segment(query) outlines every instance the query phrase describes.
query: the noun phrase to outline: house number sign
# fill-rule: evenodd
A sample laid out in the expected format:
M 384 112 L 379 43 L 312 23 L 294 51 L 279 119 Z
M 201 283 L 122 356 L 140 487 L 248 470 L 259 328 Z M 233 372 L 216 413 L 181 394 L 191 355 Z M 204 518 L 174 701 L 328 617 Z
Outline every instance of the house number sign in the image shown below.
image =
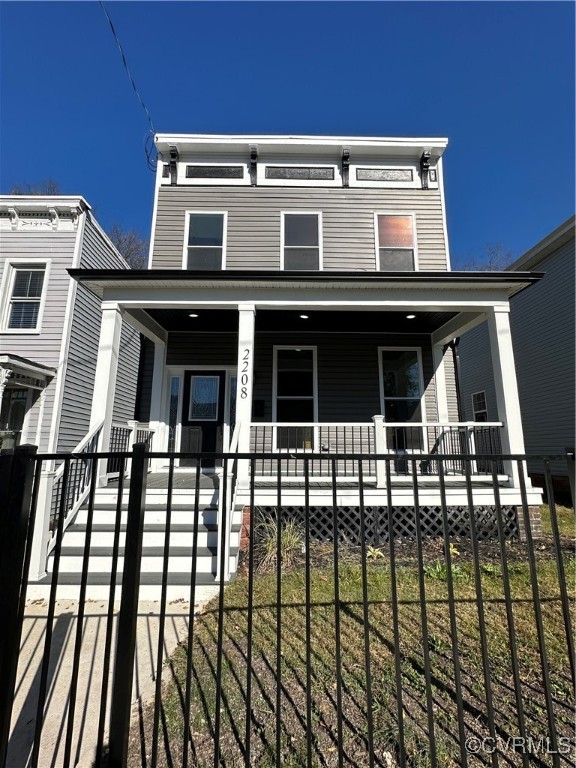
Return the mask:
M 246 399 L 248 396 L 249 372 L 250 356 L 250 349 L 246 348 L 243 353 L 241 375 L 240 384 L 241 382 L 241 394 L 240 392 L 241 399 Z

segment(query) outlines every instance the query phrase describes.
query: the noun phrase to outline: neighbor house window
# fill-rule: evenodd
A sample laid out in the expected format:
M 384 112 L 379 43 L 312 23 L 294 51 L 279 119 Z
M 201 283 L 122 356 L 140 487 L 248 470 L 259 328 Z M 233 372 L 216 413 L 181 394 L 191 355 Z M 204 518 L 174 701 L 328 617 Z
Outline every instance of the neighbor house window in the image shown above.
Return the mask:
M 316 413 L 316 357 L 315 348 L 275 348 L 275 421 L 282 423 L 310 423 L 315 421 Z M 277 428 L 277 447 L 294 449 L 298 448 L 313 449 L 313 428 L 308 426 L 304 427 L 296 427 Z
M 14 264 L 7 263 L 8 275 L 8 290 L 3 324 L 6 330 L 25 331 L 38 331 L 40 326 L 42 302 L 46 285 L 46 263 Z
M 476 422 L 488 422 L 488 417 L 486 399 L 485 392 L 483 391 L 472 394 L 473 420 Z
M 188 214 L 187 233 L 184 268 L 191 270 L 207 270 L 214 271 L 223 269 L 225 261 L 225 241 L 226 213 L 193 212 Z
M 283 213 L 283 220 L 282 267 L 286 270 L 321 270 L 321 238 L 320 234 L 321 226 L 321 218 L 319 213 Z
M 377 268 L 382 271 L 414 271 L 416 268 L 414 222 L 413 216 L 408 214 L 399 215 L 385 214 L 376 214 L 376 223 Z

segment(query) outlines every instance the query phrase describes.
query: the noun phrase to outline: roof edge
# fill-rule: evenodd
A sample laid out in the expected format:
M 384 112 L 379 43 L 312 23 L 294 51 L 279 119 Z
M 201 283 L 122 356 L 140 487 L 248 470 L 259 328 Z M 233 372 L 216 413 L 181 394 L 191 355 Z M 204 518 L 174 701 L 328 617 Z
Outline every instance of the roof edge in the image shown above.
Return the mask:
M 526 252 L 505 269 L 508 271 L 516 271 L 520 268 L 528 270 L 545 258 L 562 245 L 575 236 L 575 228 L 576 216 L 573 215 L 564 222 L 544 238 Z

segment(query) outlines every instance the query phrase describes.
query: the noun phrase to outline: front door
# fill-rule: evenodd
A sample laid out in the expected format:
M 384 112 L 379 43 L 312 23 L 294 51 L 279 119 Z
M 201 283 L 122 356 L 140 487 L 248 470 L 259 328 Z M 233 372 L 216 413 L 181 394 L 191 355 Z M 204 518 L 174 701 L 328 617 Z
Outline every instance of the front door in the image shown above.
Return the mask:
M 224 371 L 187 371 L 185 374 L 183 395 L 181 452 L 206 453 L 222 452 L 223 447 L 223 435 L 226 374 Z M 213 459 L 209 459 L 202 462 L 203 468 L 214 467 L 215 463 Z M 195 464 L 194 460 L 184 459 L 180 461 L 180 466 L 190 466 Z

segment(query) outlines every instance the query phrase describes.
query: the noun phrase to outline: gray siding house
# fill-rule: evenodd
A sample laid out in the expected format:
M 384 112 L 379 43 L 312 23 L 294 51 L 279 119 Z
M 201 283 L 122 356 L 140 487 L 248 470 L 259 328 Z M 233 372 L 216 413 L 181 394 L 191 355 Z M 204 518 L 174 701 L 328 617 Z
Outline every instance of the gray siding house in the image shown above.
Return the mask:
M 575 296 L 576 289 L 575 217 L 574 215 L 507 268 L 511 272 L 533 270 L 544 273 L 543 279 L 529 291 L 514 296 L 510 303 L 510 324 L 513 343 L 526 451 L 531 454 L 552 455 L 564 454 L 567 449 L 574 450 L 575 418 Z M 494 379 L 490 363 L 490 350 L 487 324 L 482 324 L 462 337 L 459 343 L 462 407 L 467 420 L 495 419 L 497 414 Z M 564 461 L 554 461 L 551 466 L 555 488 L 569 501 L 567 469 Z M 528 469 L 535 484 L 543 486 L 543 477 L 537 463 L 528 461 Z
M 127 265 L 96 221 L 87 202 L 79 196 L 0 196 L 0 449 L 7 450 L 24 443 L 37 445 L 40 453 L 61 453 L 74 451 L 89 434 L 101 319 L 100 301 L 85 287 L 70 278 L 68 269 L 128 269 Z M 128 324 L 122 324 L 119 337 L 117 387 L 112 414 L 114 422 L 125 423 L 134 417 L 140 347 L 140 334 Z M 47 499 L 57 467 L 51 464 L 45 473 L 43 495 Z
M 499 453 L 522 453 L 524 449 L 508 317 L 509 298 L 539 279 L 533 273 L 459 273 L 451 270 L 445 211 L 442 163 L 447 139 L 417 138 L 157 135 L 158 162 L 148 270 L 79 264 L 69 273 L 97 302 L 102 314 L 88 430 L 98 434 L 99 449 L 130 449 L 129 431 L 115 422 L 123 395 L 118 361 L 124 323 L 144 336 L 138 392 L 139 441 L 146 441 L 154 454 L 149 465 L 153 478 L 147 492 L 151 525 L 146 531 L 141 593 L 153 597 L 162 578 L 155 519 L 166 500 L 167 477 L 172 466 L 179 486 L 173 511 L 180 522 L 170 541 L 177 551 L 170 558 L 171 587 L 189 583 L 195 460 L 178 453 L 257 452 L 292 457 L 283 498 L 292 508 L 302 508 L 302 459 L 312 453 L 323 456 L 354 452 L 399 455 L 390 479 L 391 501 L 399 515 L 409 515 L 414 499 L 411 471 L 419 454 L 437 453 L 455 457 L 445 465 L 447 502 L 452 510 L 467 503 L 461 456 L 480 443 Z M 247 460 L 224 463 L 214 457 L 203 460 L 200 491 L 203 551 L 197 569 L 199 583 L 214 584 L 218 558 L 224 558 L 226 578 L 235 571 L 242 511 L 249 501 Z M 495 371 L 497 412 L 493 422 L 459 422 L 455 368 L 450 341 L 486 319 L 491 327 L 491 365 Z M 63 568 L 82 568 L 76 553 L 84 535 L 85 511 L 76 507 L 67 515 Z M 275 461 L 263 458 L 256 463 L 255 504 L 275 505 Z M 366 460 L 366 504 L 387 504 L 385 462 Z M 119 493 L 108 477 L 118 464 L 100 461 L 97 502 L 102 527 Z M 500 498 L 513 515 L 519 500 L 517 465 L 509 461 L 499 466 Z M 439 508 L 438 462 L 420 460 L 417 471 L 427 482 L 419 500 L 433 511 Z M 318 459 L 311 467 L 311 504 L 330 504 L 330 491 L 324 481 L 332 463 Z M 358 506 L 358 477 L 340 460 L 338 504 Z M 106 583 L 112 528 L 98 531 L 101 556 L 90 558 L 95 584 Z M 492 478 L 483 465 L 472 466 L 480 505 L 494 504 Z M 218 522 L 224 512 L 231 525 L 224 550 L 218 548 Z M 528 488 L 528 503 L 537 505 L 542 495 Z

